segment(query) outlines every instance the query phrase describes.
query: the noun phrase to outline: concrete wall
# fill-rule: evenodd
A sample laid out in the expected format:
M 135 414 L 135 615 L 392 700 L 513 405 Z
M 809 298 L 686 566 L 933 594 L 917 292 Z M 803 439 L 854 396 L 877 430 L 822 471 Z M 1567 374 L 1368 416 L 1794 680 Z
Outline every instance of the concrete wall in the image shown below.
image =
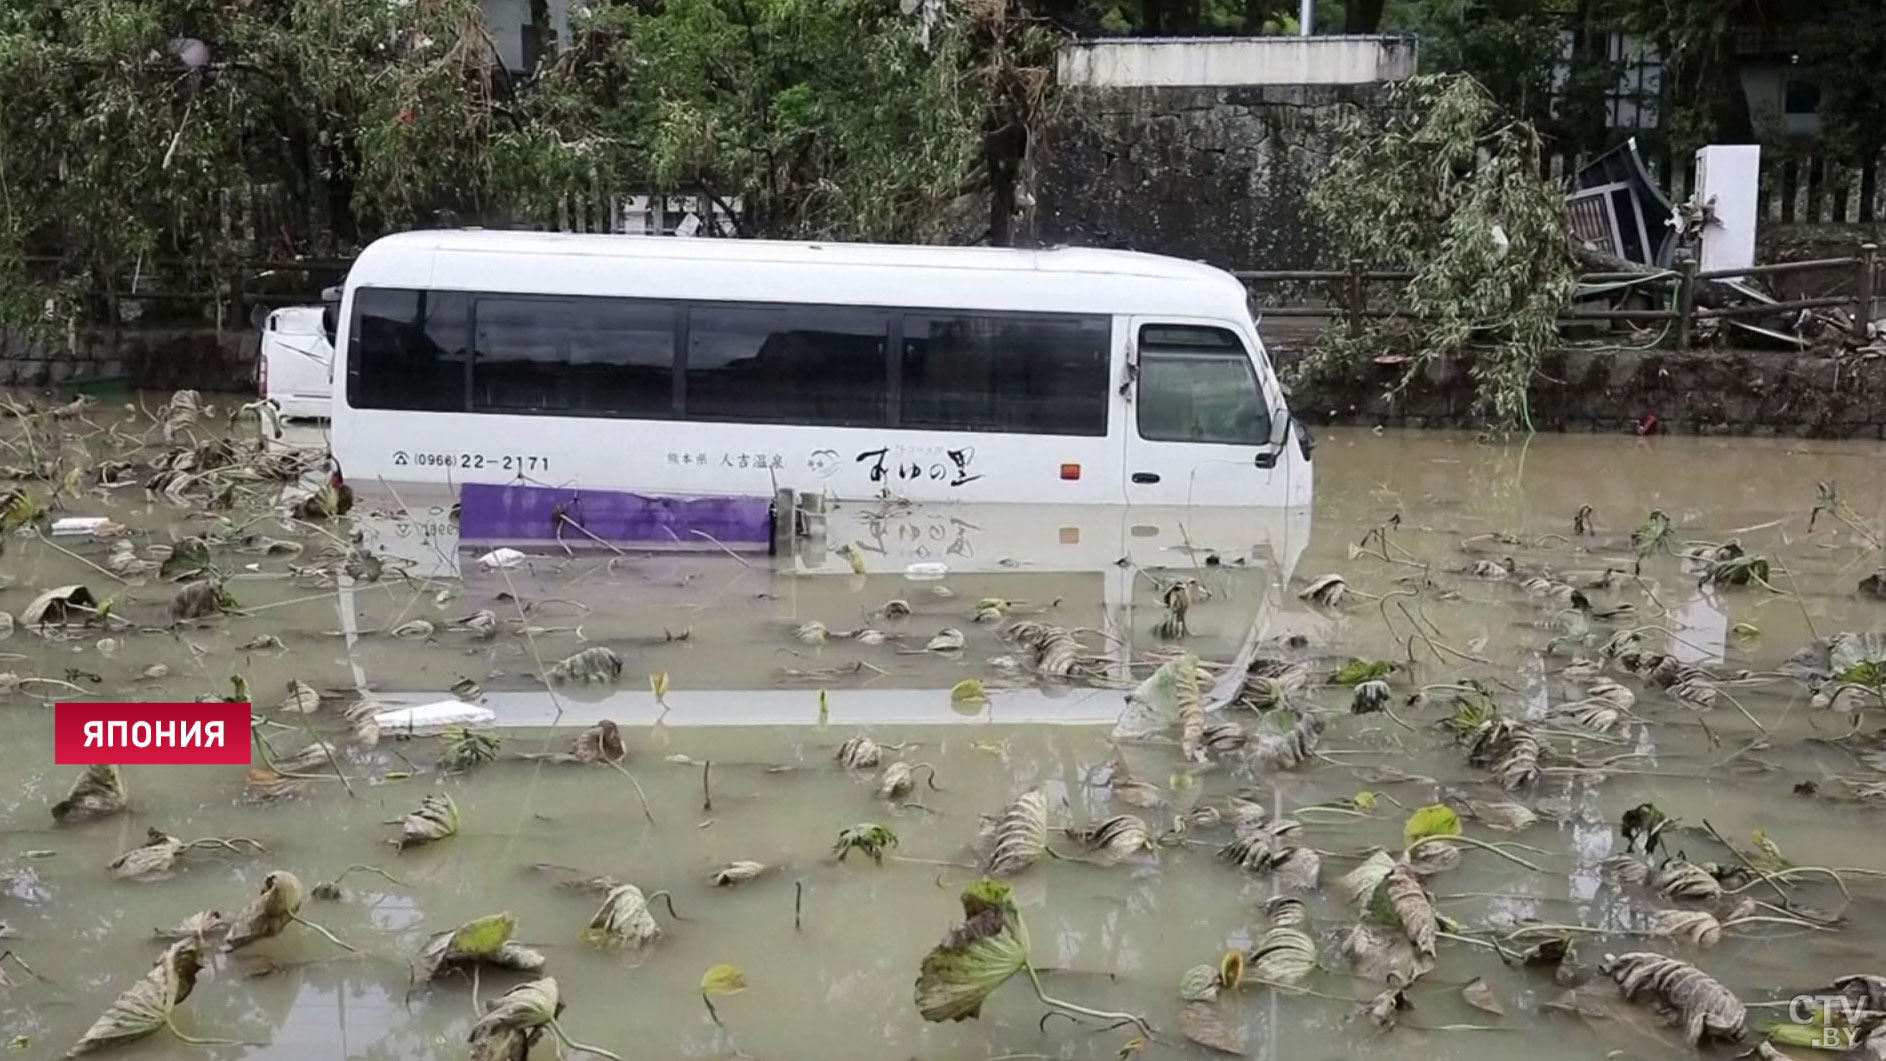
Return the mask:
M 254 388 L 254 361 L 260 344 L 260 334 L 240 325 L 218 331 L 212 327 L 125 329 L 114 335 L 107 331 L 81 332 L 71 340 L 57 339 L 0 327 L 0 387 L 46 387 L 89 378 L 128 375 L 134 386 L 158 390 L 190 388 L 237 391 Z
M 1383 81 L 1412 73 L 1416 51 L 1412 40 L 1380 37 L 1270 37 L 1164 41 L 1122 40 L 1074 44 L 1065 49 L 1049 117 L 1030 147 L 1035 207 L 1026 232 L 1038 243 L 1122 247 L 1208 261 L 1227 268 L 1309 268 L 1328 263 L 1307 206 L 1307 195 L 1326 163 L 1330 130 L 1352 106 L 1366 105 L 1380 93 Z
M 1415 72 L 1416 49 L 1414 39 L 1370 36 L 1149 38 L 1128 38 L 1075 42 L 1061 50 L 1056 78 L 1062 87 L 1125 88 L 1223 87 L 1278 85 L 1366 84 L 1409 77 Z

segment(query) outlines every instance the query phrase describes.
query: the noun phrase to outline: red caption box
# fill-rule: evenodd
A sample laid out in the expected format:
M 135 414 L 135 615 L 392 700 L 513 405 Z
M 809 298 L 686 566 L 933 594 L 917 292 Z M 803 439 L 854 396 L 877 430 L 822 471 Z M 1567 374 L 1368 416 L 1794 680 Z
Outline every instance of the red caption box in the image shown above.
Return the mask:
M 70 703 L 56 703 L 54 727 L 55 763 L 59 765 L 119 764 L 124 765 L 248 765 L 251 761 L 251 704 L 244 703 Z

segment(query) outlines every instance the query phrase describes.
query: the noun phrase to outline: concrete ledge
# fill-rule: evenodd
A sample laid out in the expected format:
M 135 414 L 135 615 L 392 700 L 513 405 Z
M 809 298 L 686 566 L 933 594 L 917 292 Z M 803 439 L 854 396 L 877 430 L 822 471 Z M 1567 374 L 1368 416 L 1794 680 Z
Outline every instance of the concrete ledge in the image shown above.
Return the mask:
M 1412 37 L 1364 36 L 1156 38 L 1126 38 L 1073 42 L 1060 49 L 1058 75 L 1060 85 L 1101 88 L 1213 87 L 1280 85 L 1355 85 L 1407 78 L 1415 72 L 1416 42 Z

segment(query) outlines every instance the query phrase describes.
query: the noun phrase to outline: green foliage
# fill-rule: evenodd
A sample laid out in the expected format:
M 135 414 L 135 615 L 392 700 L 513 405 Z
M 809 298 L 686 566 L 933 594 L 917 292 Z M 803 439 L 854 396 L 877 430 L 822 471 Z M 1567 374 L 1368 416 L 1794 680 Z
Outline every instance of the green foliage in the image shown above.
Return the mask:
M 1420 840 L 1433 836 L 1461 836 L 1462 828 L 1457 812 L 1444 804 L 1432 804 L 1416 809 L 1404 823 L 1404 842 L 1411 845 Z
M 208 6 L 194 0 L 21 0 L 0 6 L 0 320 L 56 325 L 102 319 L 106 294 L 124 296 L 134 275 L 143 289 L 211 291 L 226 276 L 225 262 L 243 252 L 339 250 L 386 232 L 448 220 L 490 224 L 549 222 L 572 193 L 699 192 L 741 203 L 742 235 L 928 241 L 943 237 L 959 199 L 983 181 L 985 121 L 1028 122 L 1039 105 L 1054 37 L 1006 3 L 946 4 L 931 22 L 880 0 L 690 0 L 684 3 L 595 5 L 578 19 L 571 48 L 533 76 L 514 81 L 495 54 L 478 0 L 249 0 Z M 255 247 L 243 229 L 243 205 L 258 188 L 283 216 L 258 216 Z M 207 42 L 210 63 L 193 69 L 183 63 L 180 36 Z M 160 276 L 156 260 L 187 263 Z M 27 269 L 29 255 L 57 262 Z
M 1354 373 L 1357 362 L 1396 349 L 1410 354 L 1403 385 L 1436 357 L 1465 356 L 1476 384 L 1479 411 L 1496 428 L 1527 425 L 1526 393 L 1537 362 L 1558 340 L 1556 316 L 1575 291 L 1576 277 L 1567 242 L 1562 193 L 1539 175 L 1540 139 L 1531 125 L 1510 119 L 1481 84 L 1463 75 L 1421 75 L 1391 87 L 1381 108 L 1353 112 L 1338 131 L 1332 165 L 1310 194 L 1312 207 L 1327 230 L 1348 253 L 1377 268 L 1413 270 L 1404 302 L 1423 319 L 1378 324 L 1353 337 L 1332 330 L 1297 370 L 1300 378 Z

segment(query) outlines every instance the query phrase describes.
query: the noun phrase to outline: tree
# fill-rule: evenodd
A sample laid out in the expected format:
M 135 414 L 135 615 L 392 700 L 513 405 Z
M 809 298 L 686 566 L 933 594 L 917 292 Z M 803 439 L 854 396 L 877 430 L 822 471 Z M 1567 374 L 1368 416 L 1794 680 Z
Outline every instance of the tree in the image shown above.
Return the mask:
M 1332 163 L 1310 196 L 1316 216 L 1347 253 L 1378 269 L 1413 270 L 1404 300 L 1422 319 L 1374 325 L 1355 337 L 1331 329 L 1297 371 L 1304 377 L 1353 374 L 1357 363 L 1391 349 L 1410 354 L 1403 384 L 1436 358 L 1460 356 L 1468 360 L 1483 416 L 1497 428 L 1528 425 L 1527 396 L 1535 365 L 1558 341 L 1556 317 L 1577 288 L 1561 191 L 1537 174 L 1540 139 L 1533 127 L 1504 113 L 1487 89 L 1466 75 L 1421 75 L 1391 87 L 1379 107 L 1353 112 L 1339 133 Z

